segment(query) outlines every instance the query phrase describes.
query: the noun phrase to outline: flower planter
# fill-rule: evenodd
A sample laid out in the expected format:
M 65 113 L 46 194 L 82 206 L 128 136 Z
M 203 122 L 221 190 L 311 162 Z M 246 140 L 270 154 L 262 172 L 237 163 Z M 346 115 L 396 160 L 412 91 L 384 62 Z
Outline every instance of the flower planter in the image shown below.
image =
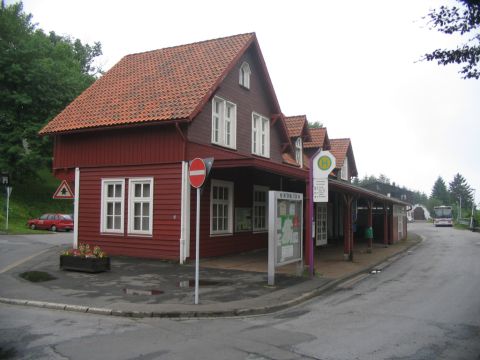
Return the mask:
M 108 257 L 99 258 L 91 257 L 89 258 L 76 256 L 60 255 L 60 268 L 63 270 L 69 270 L 85 272 L 92 273 L 97 273 L 106 271 L 110 270 L 110 258 Z

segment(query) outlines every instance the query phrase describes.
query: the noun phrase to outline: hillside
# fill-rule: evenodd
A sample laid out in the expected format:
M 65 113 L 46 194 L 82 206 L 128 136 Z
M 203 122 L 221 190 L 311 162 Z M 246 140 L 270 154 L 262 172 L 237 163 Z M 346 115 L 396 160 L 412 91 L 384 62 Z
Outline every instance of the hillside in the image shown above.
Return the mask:
M 53 194 L 61 182 L 53 176 L 49 169 L 44 168 L 37 173 L 38 178 L 27 181 L 22 184 L 12 184 L 13 189 L 10 199 L 9 224 L 9 229 L 8 233 L 37 233 L 40 231 L 32 231 L 26 227 L 27 220 L 31 218 L 37 217 L 46 212 L 59 213 L 73 213 L 73 200 L 56 200 L 52 199 Z M 0 204 L 0 233 L 5 232 L 6 220 L 6 193 L 4 189 L 1 189 Z

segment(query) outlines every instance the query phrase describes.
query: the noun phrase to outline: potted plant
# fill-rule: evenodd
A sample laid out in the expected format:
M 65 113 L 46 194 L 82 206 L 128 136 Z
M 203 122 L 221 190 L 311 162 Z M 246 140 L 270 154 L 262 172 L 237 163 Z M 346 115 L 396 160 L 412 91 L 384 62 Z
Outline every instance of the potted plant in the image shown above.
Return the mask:
M 101 250 L 99 246 L 93 246 L 93 250 L 89 244 L 82 244 L 78 245 L 78 249 L 71 249 L 64 252 L 60 255 L 60 268 L 63 270 L 70 270 L 94 273 L 110 270 L 110 258 L 105 252 Z

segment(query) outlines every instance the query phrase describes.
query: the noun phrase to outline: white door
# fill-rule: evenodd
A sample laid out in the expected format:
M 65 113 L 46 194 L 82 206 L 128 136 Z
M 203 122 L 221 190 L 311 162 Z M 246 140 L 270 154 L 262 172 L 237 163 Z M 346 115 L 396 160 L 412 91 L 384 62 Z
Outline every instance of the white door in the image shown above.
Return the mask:
M 317 203 L 316 206 L 316 243 L 317 246 L 327 245 L 327 203 Z

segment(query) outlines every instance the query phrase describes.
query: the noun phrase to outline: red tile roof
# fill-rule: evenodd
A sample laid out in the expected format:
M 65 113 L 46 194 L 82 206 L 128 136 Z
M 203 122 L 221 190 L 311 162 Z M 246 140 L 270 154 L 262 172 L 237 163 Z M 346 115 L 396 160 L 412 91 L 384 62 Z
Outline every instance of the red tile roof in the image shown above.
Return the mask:
M 299 116 L 293 116 L 285 117 L 285 122 L 287 127 L 288 133 L 290 137 L 297 137 L 301 136 L 304 128 L 307 122 L 307 119 L 305 115 L 301 115 Z
M 311 137 L 311 141 L 307 142 L 304 143 L 304 148 L 316 148 L 323 147 L 328 144 L 329 144 L 328 134 L 327 133 L 327 129 L 325 128 L 312 128 L 310 129 L 309 129 Z
M 86 90 L 41 130 L 40 134 L 56 133 L 82 129 L 180 119 L 193 119 L 242 54 L 256 39 L 255 33 L 249 33 L 130 55 L 126 56 Z
M 340 139 L 330 139 L 330 143 L 331 147 L 330 152 L 335 156 L 336 160 L 336 168 L 340 168 L 343 166 L 345 159 L 348 154 L 349 157 L 349 165 L 352 166 L 351 169 L 353 176 L 357 175 L 356 163 L 353 154 L 353 149 L 351 144 L 351 140 L 348 138 L 344 138 Z
M 295 158 L 289 153 L 283 153 L 282 156 L 283 162 L 287 164 L 299 167 L 299 164 L 297 163 Z

